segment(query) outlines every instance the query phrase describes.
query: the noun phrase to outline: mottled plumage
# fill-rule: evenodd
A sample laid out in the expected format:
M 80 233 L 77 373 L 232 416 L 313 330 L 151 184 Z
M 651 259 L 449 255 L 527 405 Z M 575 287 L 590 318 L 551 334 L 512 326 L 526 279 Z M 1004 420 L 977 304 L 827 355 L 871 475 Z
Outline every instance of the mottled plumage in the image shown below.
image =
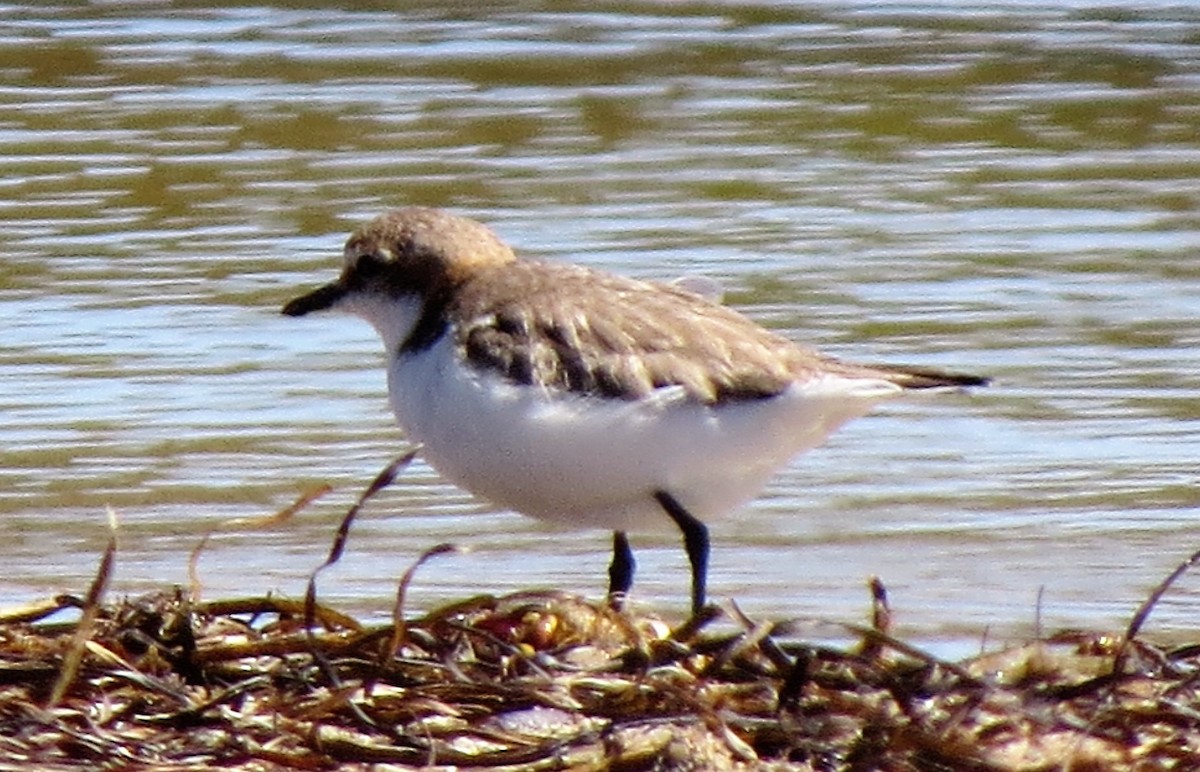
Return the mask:
M 670 285 L 639 281 L 567 264 L 525 260 L 482 270 L 462 286 L 443 314 L 454 321 L 453 333 L 467 358 L 476 366 L 492 368 L 516 382 L 603 397 L 642 399 L 663 386 L 681 386 L 689 398 L 704 404 L 776 396 L 794 382 L 830 372 L 855 377 L 884 378 L 906 388 L 977 385 L 978 378 L 902 368 L 874 368 L 845 364 L 765 330 L 735 311 Z

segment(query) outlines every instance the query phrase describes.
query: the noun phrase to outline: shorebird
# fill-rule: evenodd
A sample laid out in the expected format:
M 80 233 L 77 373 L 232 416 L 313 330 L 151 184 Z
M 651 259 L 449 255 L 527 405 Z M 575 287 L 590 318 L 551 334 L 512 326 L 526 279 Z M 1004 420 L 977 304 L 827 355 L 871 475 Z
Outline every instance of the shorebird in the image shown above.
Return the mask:
M 709 540 L 707 524 L 752 499 L 776 470 L 798 454 L 819 445 L 840 425 L 869 411 L 875 404 L 911 391 L 982 386 L 986 378 L 919 367 L 856 364 L 827 356 L 763 328 L 736 311 L 678 286 L 628 278 L 577 265 L 519 257 L 485 225 L 436 209 L 412 207 L 386 212 L 354 232 L 345 244 L 341 274 L 335 280 L 290 301 L 281 310 L 290 317 L 333 308 L 359 316 L 375 327 L 386 349 L 389 399 L 398 423 L 440 475 L 496 505 L 554 523 L 613 532 L 608 597 L 619 607 L 632 585 L 635 563 L 626 533 L 674 524 L 681 532 L 691 568 L 692 612 L 705 606 Z

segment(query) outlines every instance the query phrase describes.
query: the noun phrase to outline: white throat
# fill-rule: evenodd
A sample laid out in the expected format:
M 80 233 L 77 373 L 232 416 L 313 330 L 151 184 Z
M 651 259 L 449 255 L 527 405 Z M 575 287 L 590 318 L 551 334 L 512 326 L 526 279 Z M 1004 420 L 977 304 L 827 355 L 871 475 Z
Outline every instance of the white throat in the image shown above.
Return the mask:
M 422 299 L 416 295 L 409 295 L 393 298 L 372 294 L 349 294 L 338 304 L 338 308 L 362 318 L 371 324 L 379 334 L 389 355 L 394 355 L 410 336 L 419 320 L 423 305 Z

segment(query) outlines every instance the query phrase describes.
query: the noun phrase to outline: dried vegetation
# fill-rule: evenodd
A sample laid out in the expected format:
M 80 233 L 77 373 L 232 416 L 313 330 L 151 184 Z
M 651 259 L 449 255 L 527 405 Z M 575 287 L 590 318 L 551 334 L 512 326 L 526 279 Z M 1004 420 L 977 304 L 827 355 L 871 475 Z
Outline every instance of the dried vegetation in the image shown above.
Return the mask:
M 1063 635 L 959 663 L 943 662 L 891 636 L 883 588 L 874 584 L 875 610 L 870 625 L 844 627 L 853 644 L 842 649 L 798 641 L 793 624 L 748 620 L 735 607 L 702 615 L 675 628 L 562 594 L 545 592 L 472 598 L 411 619 L 404 614 L 404 597 L 412 571 L 402 578 L 391 623 L 364 625 L 317 602 L 315 572 L 304 601 L 267 597 L 202 602 L 185 590 L 107 603 L 103 593 L 117 548 L 113 540 L 87 597 L 65 597 L 0 616 L 0 769 L 118 768 L 275 770 L 374 769 L 605 770 L 1179 770 L 1200 768 L 1200 645 L 1164 650 L 1140 639 L 1141 625 L 1170 583 L 1200 559 L 1199 552 L 1164 581 L 1120 635 Z M 403 460 L 379 478 L 343 523 L 328 562 L 337 561 L 357 507 L 403 466 Z M 78 607 L 75 622 L 46 621 L 64 607 Z

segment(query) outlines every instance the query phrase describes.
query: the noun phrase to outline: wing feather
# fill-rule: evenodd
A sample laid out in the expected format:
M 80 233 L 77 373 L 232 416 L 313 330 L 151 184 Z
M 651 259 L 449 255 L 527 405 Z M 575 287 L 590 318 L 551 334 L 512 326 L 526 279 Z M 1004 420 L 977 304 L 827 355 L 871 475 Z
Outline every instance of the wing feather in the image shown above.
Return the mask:
M 674 285 L 640 281 L 568 264 L 523 260 L 481 271 L 460 287 L 446 314 L 453 319 L 457 344 L 474 365 L 500 373 L 514 382 L 596 396 L 638 400 L 666 388 L 682 389 L 689 399 L 705 404 L 762 399 L 777 395 L 796 382 L 827 374 L 853 379 L 885 381 L 907 390 L 985 385 L 988 379 L 918 367 L 855 364 L 828 357 L 766 330 L 734 310 Z
M 458 344 L 475 365 L 494 370 L 517 382 L 599 396 L 641 399 L 662 387 L 681 386 L 689 397 L 704 404 L 775 396 L 791 383 L 806 351 L 758 326 L 736 312 L 678 287 L 624 278 L 564 264 L 522 261 L 479 275 L 460 289 L 449 313 L 459 320 L 456 330 Z

